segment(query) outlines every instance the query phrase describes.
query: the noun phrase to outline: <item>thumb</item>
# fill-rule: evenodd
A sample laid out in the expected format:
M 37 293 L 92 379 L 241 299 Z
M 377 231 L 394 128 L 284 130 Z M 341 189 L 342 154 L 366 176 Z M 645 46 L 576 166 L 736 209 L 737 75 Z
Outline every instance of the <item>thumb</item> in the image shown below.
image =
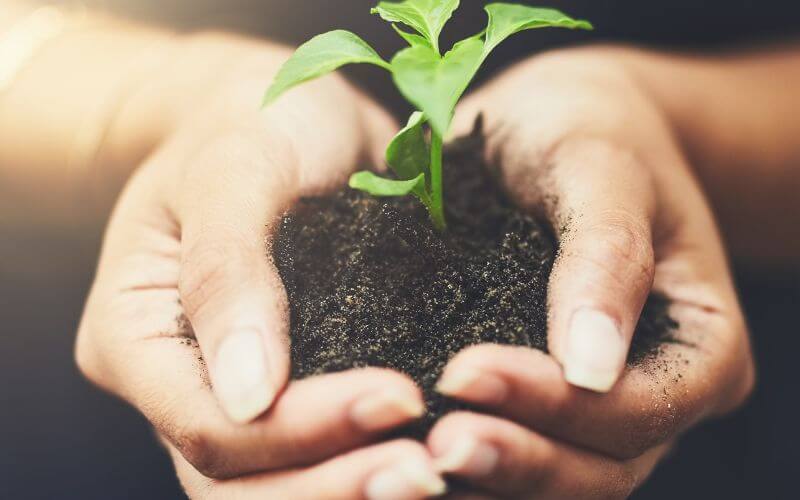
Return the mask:
M 573 385 L 599 392 L 608 392 L 623 372 L 634 330 L 653 282 L 654 264 L 651 225 L 655 204 L 655 196 L 648 172 L 639 166 L 633 156 L 601 141 L 571 141 L 563 145 L 555 154 L 553 175 L 559 200 L 557 209 L 562 219 L 555 227 L 564 227 L 560 235 L 560 249 L 550 281 L 549 298 L 549 349 L 562 365 L 566 379 Z
M 191 324 L 207 364 L 214 392 L 223 409 L 232 420 L 242 423 L 250 421 L 268 409 L 288 379 L 289 370 L 287 297 L 278 273 L 268 256 L 268 239 L 275 230 L 288 196 L 296 191 L 292 154 L 287 150 L 284 155 L 276 141 L 271 141 L 269 154 L 254 146 L 252 141 L 231 139 L 220 141 L 206 150 L 192 165 L 192 173 L 182 190 L 180 209 L 182 253 L 179 288 L 183 308 Z

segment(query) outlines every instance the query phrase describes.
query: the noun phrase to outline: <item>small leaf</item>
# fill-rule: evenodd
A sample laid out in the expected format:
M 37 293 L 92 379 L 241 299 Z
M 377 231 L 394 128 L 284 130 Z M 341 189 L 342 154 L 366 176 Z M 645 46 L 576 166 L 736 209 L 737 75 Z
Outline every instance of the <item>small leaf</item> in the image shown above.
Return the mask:
M 404 49 L 397 54 L 392 61 L 392 71 L 395 82 L 402 94 L 413 104 L 425 114 L 437 134 L 445 136 L 450 124 L 455 106 L 479 68 L 483 60 L 483 50 L 484 44 L 479 38 L 471 37 L 455 45 L 448 53 L 441 57 L 431 48 L 419 46 Z
M 454 12 L 459 6 L 460 0 L 403 0 L 398 2 L 383 1 L 371 10 L 372 14 L 377 14 L 386 21 L 394 23 L 399 22 L 411 27 L 428 40 L 433 48 L 438 52 L 438 39 L 443 28 Z
M 430 42 L 425 38 L 419 35 L 405 32 L 395 24 L 392 24 L 392 26 L 399 35 L 411 46 L 423 46 L 427 47 L 432 48 Z
M 390 70 L 389 64 L 385 61 L 362 39 L 349 31 L 335 30 L 315 37 L 299 47 L 286 63 L 282 66 L 269 89 L 264 99 L 265 106 L 275 101 L 278 97 L 291 88 L 306 81 L 314 79 L 336 70 L 342 66 L 352 63 L 370 63 Z
M 555 9 L 530 7 L 523 5 L 500 3 L 493 3 L 485 7 L 489 17 L 489 21 L 486 36 L 485 49 L 487 53 L 491 51 L 504 40 L 514 34 L 524 30 L 547 27 L 556 27 L 572 29 L 583 29 L 590 30 L 594 27 L 587 21 L 574 19 Z
M 424 128 L 425 118 L 423 113 L 415 112 L 411 116 L 406 126 L 397 134 L 388 147 L 386 153 L 386 161 L 399 178 L 405 180 L 412 179 L 428 171 L 430 159 L 430 149 L 426 140 Z
M 424 188 L 424 173 L 413 179 L 407 180 L 396 180 L 384 178 L 368 171 L 362 171 L 354 174 L 350 177 L 349 184 L 351 188 L 360 190 L 374 196 L 385 197 L 404 196 L 414 192 L 421 187 Z

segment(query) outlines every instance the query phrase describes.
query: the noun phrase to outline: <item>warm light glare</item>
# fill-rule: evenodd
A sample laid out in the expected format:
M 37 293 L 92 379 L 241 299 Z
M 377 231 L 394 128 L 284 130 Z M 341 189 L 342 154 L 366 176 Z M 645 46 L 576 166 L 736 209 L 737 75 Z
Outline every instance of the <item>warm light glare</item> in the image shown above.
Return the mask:
M 37 49 L 62 30 L 65 22 L 64 14 L 60 9 L 53 7 L 42 7 L 37 9 L 24 20 L 16 25 L 0 39 L 0 92 L 8 88 L 25 63 Z

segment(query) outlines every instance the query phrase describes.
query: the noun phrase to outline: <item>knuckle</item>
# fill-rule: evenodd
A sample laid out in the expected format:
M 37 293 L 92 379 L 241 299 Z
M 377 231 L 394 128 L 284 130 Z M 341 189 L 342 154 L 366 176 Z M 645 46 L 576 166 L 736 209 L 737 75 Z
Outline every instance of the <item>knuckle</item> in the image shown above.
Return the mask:
M 627 499 L 645 482 L 652 471 L 652 466 L 640 460 L 630 460 L 615 463 L 609 475 L 611 479 L 610 498 L 617 499 Z
M 586 252 L 582 252 L 583 257 L 591 261 L 593 265 L 603 270 L 605 274 L 626 287 L 630 286 L 632 281 L 638 287 L 649 286 L 654 276 L 655 256 L 648 232 L 641 224 L 633 221 L 630 215 L 615 213 L 606 213 L 600 218 L 601 222 L 595 223 L 585 229 L 584 235 L 592 247 Z
M 218 242 L 210 238 L 203 238 L 187 251 L 182 267 L 178 286 L 182 304 L 189 318 L 195 316 L 217 297 L 223 294 L 227 291 L 240 285 L 232 276 L 232 272 L 238 264 L 237 249 L 236 245 L 223 240 L 230 237 L 221 233 Z
M 611 500 L 624 500 L 630 497 L 635 490 L 638 482 L 634 474 L 630 469 L 626 467 L 620 472 L 616 474 L 612 474 L 609 479 L 609 483 L 605 488 L 606 492 L 604 498 Z
M 556 483 L 558 467 L 557 451 L 553 445 L 543 442 L 531 442 L 527 443 L 521 457 L 522 461 L 518 466 L 510 468 L 508 472 L 507 484 L 512 485 L 510 489 L 512 494 L 529 497 L 541 494 L 542 492 L 558 490 Z
M 559 454 L 557 448 L 553 443 L 543 440 L 531 441 L 529 445 L 531 457 L 533 458 L 532 462 L 541 465 L 533 468 L 533 474 L 539 483 L 545 484 L 553 478 L 559 462 Z
M 302 458 L 306 459 L 310 456 L 317 456 L 322 448 L 332 448 L 347 443 L 350 436 L 347 429 L 336 429 L 332 432 L 326 432 L 310 426 L 303 427 L 297 426 L 295 422 L 287 420 L 271 422 L 272 428 L 263 430 L 264 442 L 280 443 L 274 449 L 264 454 L 264 463 L 273 468 L 295 461 Z M 326 440 L 325 447 L 321 446 L 322 440 Z M 280 436 L 279 441 L 274 440 L 276 435 Z
M 659 407 L 636 417 L 620 432 L 610 446 L 609 453 L 619 460 L 632 460 L 640 457 L 654 447 L 668 440 L 683 423 L 684 417 L 671 413 L 665 413 L 663 408 Z
M 617 261 L 626 261 L 639 264 L 645 270 L 649 270 L 653 267 L 654 259 L 654 254 L 650 240 L 646 230 L 640 227 L 639 223 L 633 221 L 630 216 L 613 213 L 605 215 L 602 229 L 597 227 L 597 231 L 602 233 L 598 238 L 601 250 L 605 251 L 608 257 Z
M 666 411 L 663 405 L 655 405 L 649 409 L 643 409 L 635 414 L 630 416 L 615 435 L 614 440 L 609 444 L 608 453 L 618 460 L 630 460 L 638 458 L 651 449 L 669 439 L 682 424 L 684 417 L 672 411 Z M 672 407 L 678 406 L 673 403 Z
M 222 450 L 212 432 L 202 428 L 194 427 L 187 427 L 174 433 L 170 440 L 184 457 L 199 473 L 208 478 L 217 479 L 225 479 L 231 476 L 228 465 L 221 452 Z
M 555 428 L 568 429 L 575 428 L 578 421 L 585 417 L 578 404 L 573 392 L 569 391 L 560 391 L 536 402 L 540 405 L 542 414 L 545 416 L 547 424 Z

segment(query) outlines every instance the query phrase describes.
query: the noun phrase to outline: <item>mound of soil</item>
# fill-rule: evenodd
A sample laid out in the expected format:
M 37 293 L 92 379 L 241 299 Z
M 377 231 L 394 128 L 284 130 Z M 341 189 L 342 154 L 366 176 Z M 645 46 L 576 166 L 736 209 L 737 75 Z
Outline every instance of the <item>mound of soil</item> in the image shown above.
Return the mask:
M 272 253 L 288 292 L 290 304 L 293 378 L 298 378 L 368 366 L 387 367 L 409 374 L 423 390 L 429 410 L 423 422 L 404 432 L 420 437 L 442 414 L 458 406 L 432 390 L 448 360 L 467 346 L 486 342 L 526 346 L 546 351 L 546 318 L 547 286 L 558 245 L 548 227 L 514 206 L 482 159 L 483 141 L 478 133 L 449 146 L 444 158 L 448 231 L 442 235 L 433 230 L 423 207 L 413 198 L 378 199 L 347 188 L 326 197 L 305 199 L 284 219 Z M 667 315 L 668 302 L 656 294 L 649 299 L 637 329 L 629 362 L 634 363 L 655 352 L 677 325 Z

